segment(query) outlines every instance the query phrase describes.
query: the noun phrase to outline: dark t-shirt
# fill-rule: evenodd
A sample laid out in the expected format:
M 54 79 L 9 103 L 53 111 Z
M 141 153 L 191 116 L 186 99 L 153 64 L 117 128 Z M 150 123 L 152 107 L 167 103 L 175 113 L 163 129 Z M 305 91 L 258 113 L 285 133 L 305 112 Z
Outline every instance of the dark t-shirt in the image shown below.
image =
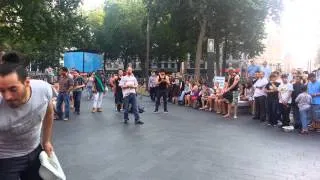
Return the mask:
M 300 83 L 296 83 L 294 84 L 293 85 L 294 92 L 293 90 L 292 95 L 293 104 L 295 105 L 295 100 L 300 93 L 302 93 L 302 87 L 306 85 Z
M 268 92 L 267 95 L 268 98 L 277 99 L 278 99 L 278 91 L 274 92 Z M 266 85 L 266 89 L 269 90 L 273 90 L 273 87 L 271 82 L 270 82 Z M 276 88 L 278 88 L 280 84 L 281 83 L 275 82 L 273 83 Z
M 81 76 L 77 77 L 74 79 L 74 86 L 80 86 L 85 84 L 85 81 L 83 77 Z M 77 92 L 84 90 L 82 89 L 84 88 L 79 88 L 73 91 Z

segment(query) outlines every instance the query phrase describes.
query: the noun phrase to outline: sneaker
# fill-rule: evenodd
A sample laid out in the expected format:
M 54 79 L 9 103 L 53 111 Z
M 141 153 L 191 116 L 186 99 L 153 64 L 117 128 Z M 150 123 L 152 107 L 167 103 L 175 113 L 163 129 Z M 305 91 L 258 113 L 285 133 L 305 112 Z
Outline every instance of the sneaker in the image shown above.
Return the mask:
M 103 112 L 102 108 L 98 108 L 97 111 L 98 112 Z
M 64 118 L 64 121 L 68 121 L 70 119 L 68 118 Z
M 77 115 L 80 115 L 80 112 L 76 112 Z
M 95 108 L 93 108 L 91 112 L 93 113 L 97 112 L 97 109 Z
M 153 113 L 158 113 L 158 110 L 154 110 Z
M 134 122 L 136 123 L 134 124 L 139 125 L 143 125 L 145 123 L 139 120 L 138 120 Z
M 128 124 L 128 119 L 125 119 L 124 122 L 124 124 Z
M 165 114 L 169 113 L 166 109 L 164 112 L 165 113 L 167 113 Z
M 237 119 L 239 117 L 235 116 L 234 115 L 234 119 Z

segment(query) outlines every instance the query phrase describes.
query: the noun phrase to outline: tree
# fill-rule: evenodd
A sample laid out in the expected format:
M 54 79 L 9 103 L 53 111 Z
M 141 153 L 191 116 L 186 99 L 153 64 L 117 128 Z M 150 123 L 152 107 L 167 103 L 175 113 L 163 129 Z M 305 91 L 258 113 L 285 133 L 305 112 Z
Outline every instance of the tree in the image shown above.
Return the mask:
M 131 59 L 138 57 L 142 60 L 145 50 L 145 37 L 143 33 L 142 27 L 144 26 L 146 10 L 142 2 L 137 1 L 137 2 L 132 1 L 124 3 L 110 3 L 106 5 L 105 10 L 106 15 L 104 19 L 102 28 L 100 33 L 97 34 L 97 43 L 106 54 L 108 58 L 113 59 L 121 57 L 125 60 L 125 67 Z
M 0 2 L 0 33 L 1 35 L 0 40 L 4 49 L 12 49 L 20 51 L 26 54 L 33 63 L 43 68 L 49 65 L 58 65 L 61 54 L 65 49 L 73 47 L 82 48 L 86 46 L 90 38 L 89 29 L 84 17 L 80 13 L 78 8 L 82 0 L 34 0 L 26 1 L 22 0 L 8 1 L 9 0 Z

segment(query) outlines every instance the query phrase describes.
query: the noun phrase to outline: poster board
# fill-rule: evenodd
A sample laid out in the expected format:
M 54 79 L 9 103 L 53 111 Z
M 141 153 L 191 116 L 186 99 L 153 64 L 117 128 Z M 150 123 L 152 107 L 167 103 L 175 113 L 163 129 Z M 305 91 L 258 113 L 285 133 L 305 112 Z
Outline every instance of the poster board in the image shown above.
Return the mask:
M 214 83 L 218 82 L 219 83 L 219 87 L 223 87 L 225 82 L 225 77 L 223 76 L 215 76 L 213 80 Z

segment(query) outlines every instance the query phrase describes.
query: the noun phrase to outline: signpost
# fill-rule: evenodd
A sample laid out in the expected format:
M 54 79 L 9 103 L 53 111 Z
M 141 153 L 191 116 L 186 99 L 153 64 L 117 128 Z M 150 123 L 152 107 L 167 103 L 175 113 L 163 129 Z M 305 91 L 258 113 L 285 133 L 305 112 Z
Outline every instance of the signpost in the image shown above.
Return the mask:
M 211 78 L 212 80 L 214 76 L 214 56 L 215 48 L 214 39 L 208 39 L 207 50 L 208 55 L 207 56 L 207 75 L 209 80 L 209 84 L 207 85 L 212 86 Z

